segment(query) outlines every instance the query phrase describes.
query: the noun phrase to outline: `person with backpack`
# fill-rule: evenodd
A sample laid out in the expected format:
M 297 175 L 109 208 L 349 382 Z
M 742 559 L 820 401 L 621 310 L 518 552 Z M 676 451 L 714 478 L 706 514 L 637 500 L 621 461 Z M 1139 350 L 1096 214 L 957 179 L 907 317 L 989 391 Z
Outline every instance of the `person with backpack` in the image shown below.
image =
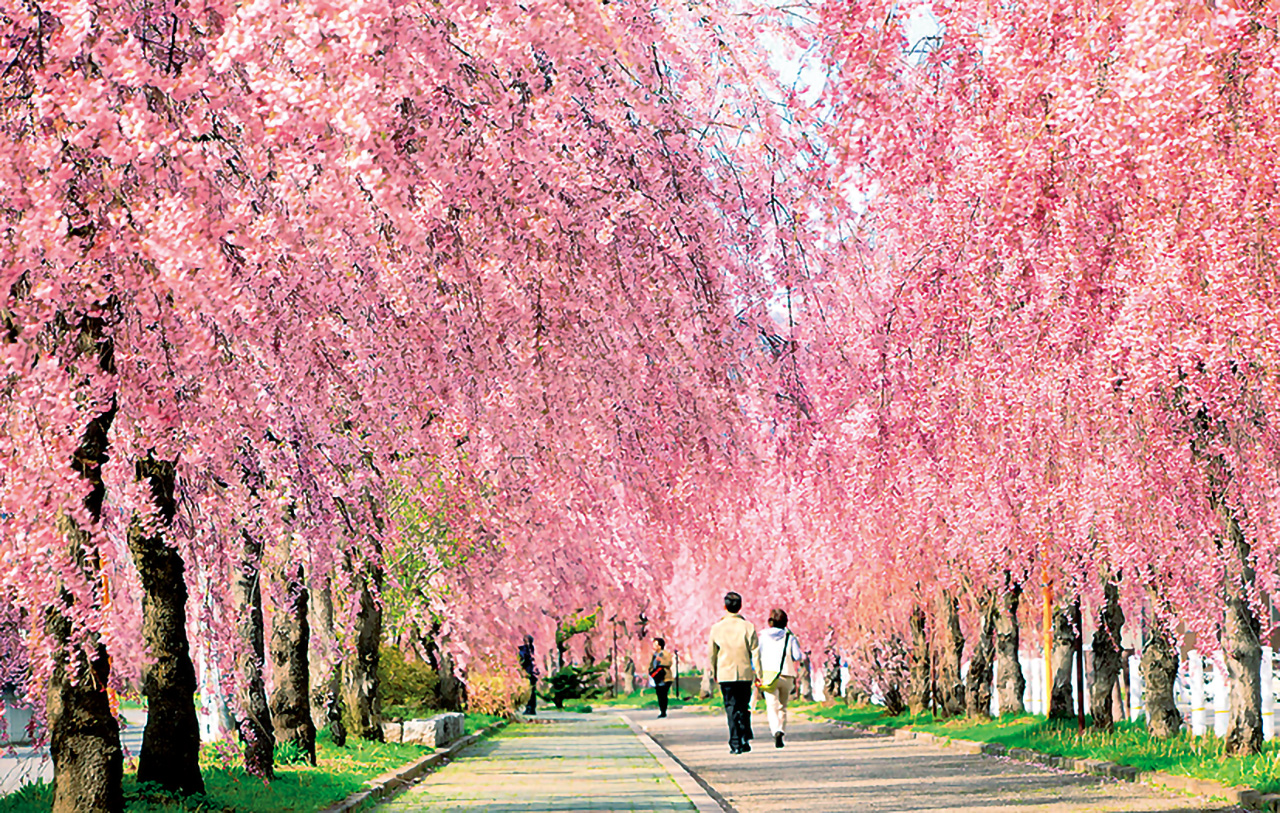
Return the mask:
M 672 655 L 665 650 L 665 638 L 658 637 L 654 639 L 658 648 L 653 654 L 649 667 L 649 674 L 654 683 L 659 705 L 659 718 L 667 718 L 668 698 L 673 677 L 672 664 Z
M 775 607 L 769 614 L 769 628 L 759 633 L 760 660 L 762 672 L 757 684 L 764 695 L 768 720 L 777 748 L 783 748 L 787 719 L 787 705 L 795 686 L 796 664 L 804 658 L 796 636 L 787 628 L 788 616 L 784 610 Z

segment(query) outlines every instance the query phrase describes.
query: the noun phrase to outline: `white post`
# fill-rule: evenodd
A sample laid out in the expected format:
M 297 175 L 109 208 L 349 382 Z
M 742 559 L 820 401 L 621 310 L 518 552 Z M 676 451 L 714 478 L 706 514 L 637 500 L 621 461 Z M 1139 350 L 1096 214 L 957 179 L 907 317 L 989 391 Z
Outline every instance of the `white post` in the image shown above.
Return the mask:
M 989 712 L 993 717 L 998 717 L 1001 712 L 999 705 L 999 680 L 1000 676 L 999 669 L 999 659 L 997 658 L 992 665 L 992 683 L 991 700 Z
M 1215 659 L 1212 683 L 1212 689 L 1214 696 L 1214 734 L 1220 738 L 1225 737 L 1228 728 L 1229 718 L 1229 694 L 1222 667 L 1218 662 L 1219 659 Z
M 1130 685 L 1130 720 L 1135 721 L 1143 714 L 1143 688 L 1140 665 L 1140 658 L 1137 654 L 1129 657 Z
M 823 703 L 826 699 L 825 692 L 825 668 L 820 666 L 811 667 L 811 691 L 815 702 Z
M 1273 649 L 1269 646 L 1262 646 L 1261 681 L 1262 721 L 1264 740 L 1272 740 L 1275 735 L 1274 711 L 1275 705 L 1273 674 Z
M 1203 664 L 1203 657 L 1198 651 L 1193 649 L 1188 652 L 1189 665 L 1191 700 L 1191 727 L 1193 736 L 1200 736 L 1204 734 L 1206 729 L 1205 698 L 1205 688 Z
M 848 687 L 850 679 L 848 666 L 847 666 L 842 657 L 840 668 L 840 685 L 841 699 L 848 696 Z

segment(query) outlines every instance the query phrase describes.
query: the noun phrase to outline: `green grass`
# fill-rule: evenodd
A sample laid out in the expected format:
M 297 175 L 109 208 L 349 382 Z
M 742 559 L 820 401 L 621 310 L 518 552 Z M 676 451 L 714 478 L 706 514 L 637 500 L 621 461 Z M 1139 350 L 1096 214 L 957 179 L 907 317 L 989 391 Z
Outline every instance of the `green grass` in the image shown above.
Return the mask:
M 896 728 L 910 726 L 914 729 L 954 738 L 1002 744 L 1010 748 L 1025 748 L 1045 754 L 1098 759 L 1135 767 L 1143 771 L 1159 771 L 1216 781 L 1229 786 L 1246 785 L 1265 793 L 1280 792 L 1280 741 L 1265 742 L 1262 754 L 1242 757 L 1225 756 L 1223 740 L 1211 735 L 1196 738 L 1185 732 L 1168 741 L 1150 737 L 1142 722 L 1119 722 L 1111 734 L 1088 730 L 1080 736 L 1075 720 L 1051 720 L 1031 715 L 1008 716 L 988 721 L 972 721 L 965 719 L 935 720 L 931 714 L 885 716 L 882 708 L 871 706 L 844 707 L 839 705 L 824 707 L 813 704 L 798 704 L 797 709 L 817 716 L 864 725 L 884 725 Z
M 310 813 L 324 808 L 363 788 L 366 781 L 418 758 L 431 750 L 421 746 L 371 742 L 350 738 L 346 747 L 340 748 L 332 744 L 327 731 L 322 731 L 317 742 L 318 766 L 277 765 L 275 779 L 268 783 L 245 772 L 239 765 L 239 747 L 215 744 L 203 746 L 201 753 L 201 765 L 206 787 L 205 795 L 180 798 L 158 793 L 140 785 L 133 774 L 125 774 L 124 789 L 129 813 L 157 813 L 162 810 L 183 813 L 214 813 L 218 811 L 234 811 L 238 813 Z M 45 813 L 52 804 L 52 786 L 38 782 L 0 799 L 0 813 Z M 467 730 L 473 732 L 498 719 L 490 715 L 468 715 Z
M 657 709 L 658 705 L 655 691 L 651 687 L 616 697 L 604 696 L 590 699 L 588 702 L 595 707 L 630 709 Z M 713 706 L 722 707 L 722 701 L 717 692 L 714 697 L 708 700 L 686 695 L 679 699 L 673 694 L 669 696 L 669 708 L 678 708 L 696 706 L 708 707 Z M 570 705 L 567 701 L 566 708 Z

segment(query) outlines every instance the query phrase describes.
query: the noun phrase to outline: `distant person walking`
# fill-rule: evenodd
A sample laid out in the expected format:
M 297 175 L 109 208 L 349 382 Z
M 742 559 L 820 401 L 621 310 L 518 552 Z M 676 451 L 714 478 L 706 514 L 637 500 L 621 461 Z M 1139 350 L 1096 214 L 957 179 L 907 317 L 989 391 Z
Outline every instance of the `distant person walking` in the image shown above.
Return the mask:
M 524 711 L 525 716 L 536 716 L 536 683 L 538 675 L 538 671 L 535 661 L 535 654 L 533 636 L 526 634 L 524 638 L 524 643 L 518 648 L 519 660 L 521 668 L 525 673 L 529 682 L 529 698 Z
M 673 677 L 672 665 L 673 661 L 671 653 L 665 650 L 665 638 L 658 637 L 654 639 L 658 648 L 653 654 L 649 668 L 649 675 L 653 679 L 659 706 L 659 718 L 667 717 L 668 702 L 670 687 Z
M 725 615 L 710 628 L 708 667 L 710 681 L 719 683 L 728 722 L 730 753 L 740 754 L 751 750 L 750 741 L 753 736 L 750 724 L 750 708 L 752 688 L 759 664 L 759 640 L 754 626 L 740 615 L 742 599 L 738 593 L 730 591 L 724 598 Z
M 769 627 L 759 635 L 761 672 L 760 687 L 764 694 L 769 725 L 777 748 L 784 748 L 784 738 L 787 721 L 787 704 L 795 687 L 796 665 L 804 657 L 796 636 L 787 628 L 788 616 L 784 610 L 776 608 L 769 613 Z

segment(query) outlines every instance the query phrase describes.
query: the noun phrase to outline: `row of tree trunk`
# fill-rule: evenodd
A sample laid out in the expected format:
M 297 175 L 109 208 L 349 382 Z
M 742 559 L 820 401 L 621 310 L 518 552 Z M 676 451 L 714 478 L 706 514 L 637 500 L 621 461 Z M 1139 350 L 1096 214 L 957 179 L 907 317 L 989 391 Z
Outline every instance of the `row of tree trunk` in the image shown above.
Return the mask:
M 959 602 L 954 594 L 944 593 L 939 602 L 937 646 L 931 646 L 929 618 L 923 605 L 915 607 L 908 621 L 911 641 L 906 701 L 912 714 L 932 710 L 939 718 L 965 714 L 978 717 L 989 716 L 994 664 L 998 664 L 998 707 L 1002 713 L 1022 713 L 1025 681 L 1018 658 L 1020 590 L 1015 584 L 999 596 L 989 592 L 978 596 L 979 632 L 964 681 L 960 669 L 965 643 L 961 630 Z M 1254 577 L 1248 544 L 1234 519 L 1228 518 L 1223 543 L 1237 567 L 1227 580 L 1225 617 L 1220 642 L 1225 656 L 1230 694 L 1230 713 L 1226 743 L 1228 754 L 1258 753 L 1262 745 L 1260 624 L 1248 600 Z M 1121 641 L 1124 620 L 1117 583 L 1107 582 L 1092 641 L 1093 661 L 1091 692 L 1092 727 L 1107 731 L 1114 727 L 1113 698 L 1121 679 L 1125 661 Z M 1178 734 L 1183 722 L 1173 696 L 1180 662 L 1170 634 L 1157 626 L 1150 633 L 1141 653 L 1140 667 L 1144 686 L 1143 702 L 1148 729 L 1155 737 L 1168 738 Z M 1076 671 L 1076 684 L 1083 687 L 1082 624 L 1078 601 L 1056 608 L 1052 615 L 1052 643 L 1048 667 L 1052 678 L 1048 717 L 1061 719 L 1083 717 L 1083 697 L 1073 696 L 1073 667 Z

